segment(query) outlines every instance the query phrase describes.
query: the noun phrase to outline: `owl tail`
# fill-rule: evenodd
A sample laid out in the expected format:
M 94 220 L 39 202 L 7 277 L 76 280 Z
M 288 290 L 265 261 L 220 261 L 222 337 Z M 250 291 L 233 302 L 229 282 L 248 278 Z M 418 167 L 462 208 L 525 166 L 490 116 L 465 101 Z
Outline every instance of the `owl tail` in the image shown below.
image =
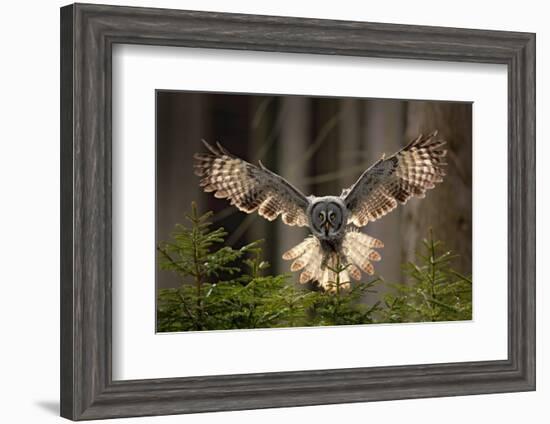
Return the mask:
M 302 284 L 315 280 L 325 291 L 334 292 L 339 288 L 350 288 L 350 277 L 356 280 L 361 280 L 361 270 L 369 274 L 374 274 L 374 268 L 370 261 L 380 260 L 380 256 L 373 248 L 383 247 L 382 242 L 358 231 L 349 231 L 344 238 L 340 252 L 336 253 L 323 249 L 318 239 L 312 235 L 282 255 L 284 260 L 294 260 L 290 267 L 293 272 L 302 270 L 299 280 Z M 334 271 L 341 269 L 339 273 Z

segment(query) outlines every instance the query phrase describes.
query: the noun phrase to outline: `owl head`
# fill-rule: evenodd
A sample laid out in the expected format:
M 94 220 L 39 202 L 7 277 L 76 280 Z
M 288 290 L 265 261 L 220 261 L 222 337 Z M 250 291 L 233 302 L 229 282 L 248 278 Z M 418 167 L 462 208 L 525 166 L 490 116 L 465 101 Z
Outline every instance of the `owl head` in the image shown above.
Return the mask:
M 318 197 L 314 198 L 308 210 L 309 224 L 311 230 L 315 236 L 322 240 L 333 240 L 343 236 L 347 219 L 347 210 L 345 205 L 339 197 L 330 196 Z

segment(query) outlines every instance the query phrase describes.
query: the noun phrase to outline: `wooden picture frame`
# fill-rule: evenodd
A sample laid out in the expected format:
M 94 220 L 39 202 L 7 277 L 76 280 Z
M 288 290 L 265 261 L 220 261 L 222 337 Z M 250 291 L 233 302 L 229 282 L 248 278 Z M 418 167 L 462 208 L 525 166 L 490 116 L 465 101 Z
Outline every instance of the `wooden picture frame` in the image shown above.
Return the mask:
M 296 406 L 535 390 L 535 34 L 477 30 L 186 11 L 76 4 L 61 8 L 61 416 L 75 420 Z M 113 381 L 111 350 L 112 219 L 111 72 L 112 46 L 117 43 L 289 52 L 300 53 L 506 64 L 508 72 L 508 360 L 452 363 L 159 379 Z

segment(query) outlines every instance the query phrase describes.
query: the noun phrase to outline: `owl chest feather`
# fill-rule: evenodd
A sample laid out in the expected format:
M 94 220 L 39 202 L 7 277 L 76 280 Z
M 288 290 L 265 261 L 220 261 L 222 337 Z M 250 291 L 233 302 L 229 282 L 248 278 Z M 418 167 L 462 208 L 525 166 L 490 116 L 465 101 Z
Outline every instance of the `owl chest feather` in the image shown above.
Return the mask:
M 319 239 L 320 245 L 321 248 L 324 253 L 337 253 L 341 251 L 343 237 L 339 237 L 341 238 L 329 239 L 331 240 L 323 239 Z

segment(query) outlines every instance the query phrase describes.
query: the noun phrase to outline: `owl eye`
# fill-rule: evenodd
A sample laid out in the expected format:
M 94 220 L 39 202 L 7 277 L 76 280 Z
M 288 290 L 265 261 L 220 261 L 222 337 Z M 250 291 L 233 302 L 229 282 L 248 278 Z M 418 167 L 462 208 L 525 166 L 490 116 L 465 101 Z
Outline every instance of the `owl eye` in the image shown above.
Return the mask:
M 328 216 L 330 222 L 332 222 L 334 220 L 335 216 L 334 212 L 331 211 Z

